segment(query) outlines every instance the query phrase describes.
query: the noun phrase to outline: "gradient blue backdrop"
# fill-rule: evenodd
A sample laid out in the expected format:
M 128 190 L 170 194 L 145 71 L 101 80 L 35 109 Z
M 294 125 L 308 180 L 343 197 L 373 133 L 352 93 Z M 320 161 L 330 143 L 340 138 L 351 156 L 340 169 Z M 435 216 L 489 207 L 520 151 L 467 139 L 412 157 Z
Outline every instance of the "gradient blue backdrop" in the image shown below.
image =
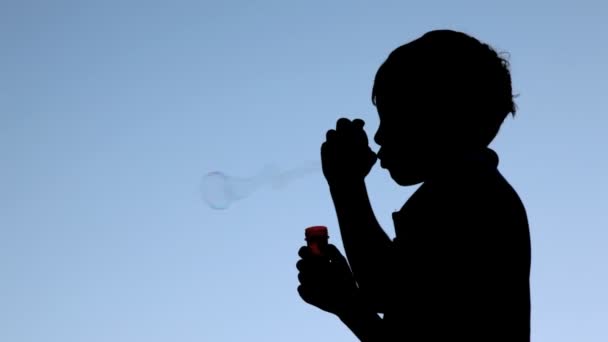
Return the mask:
M 335 215 L 322 174 L 315 173 L 278 190 L 263 189 L 225 211 L 213 211 L 200 199 L 199 182 L 206 172 L 220 170 L 235 176 L 249 177 L 270 162 L 286 169 L 319 159 L 319 145 L 340 116 L 364 118 L 368 134 L 373 134 L 379 122 L 369 97 L 375 71 L 391 50 L 433 28 L 461 29 L 511 55 L 512 75 L 520 113 L 507 120 L 492 146 L 501 156 L 500 168 L 525 201 L 530 220 L 533 246 L 532 293 L 532 338 L 541 342 L 608 342 L 608 219 L 606 146 L 608 71 L 608 4 L 603 0 L 490 2 L 486 1 L 129 1 L 1 0 L 0 9 L 0 342 L 255 341 L 354 341 L 353 335 L 335 318 L 301 301 L 297 294 L 296 250 L 304 243 L 303 229 L 310 225 L 328 225 L 332 241 L 342 248 Z M 377 217 L 390 235 L 394 235 L 391 217 L 415 188 L 398 188 L 383 169 L 375 168 L 367 179 Z

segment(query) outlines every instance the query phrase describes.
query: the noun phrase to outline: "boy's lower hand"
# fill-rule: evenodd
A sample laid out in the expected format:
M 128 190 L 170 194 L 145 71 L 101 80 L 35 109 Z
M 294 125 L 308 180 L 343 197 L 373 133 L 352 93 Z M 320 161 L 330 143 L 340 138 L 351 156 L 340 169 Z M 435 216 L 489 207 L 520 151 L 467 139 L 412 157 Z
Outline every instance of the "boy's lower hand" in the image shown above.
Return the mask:
M 322 167 L 324 175 L 330 185 L 351 181 L 362 181 L 366 177 L 377 160 L 377 156 L 369 146 L 367 136 L 363 128 L 365 122 L 360 119 L 351 120 L 344 118 L 340 118 L 337 122 L 336 129 L 329 130 L 326 135 L 326 140 L 321 147 L 321 155 Z
M 355 307 L 358 288 L 345 258 L 334 245 L 329 244 L 326 249 L 323 256 L 312 255 L 309 248 L 305 246 L 299 249 L 299 255 L 302 258 L 297 262 L 296 266 L 299 271 L 298 277 L 300 284 L 297 290 L 304 301 L 325 311 L 335 314 L 339 316 Z

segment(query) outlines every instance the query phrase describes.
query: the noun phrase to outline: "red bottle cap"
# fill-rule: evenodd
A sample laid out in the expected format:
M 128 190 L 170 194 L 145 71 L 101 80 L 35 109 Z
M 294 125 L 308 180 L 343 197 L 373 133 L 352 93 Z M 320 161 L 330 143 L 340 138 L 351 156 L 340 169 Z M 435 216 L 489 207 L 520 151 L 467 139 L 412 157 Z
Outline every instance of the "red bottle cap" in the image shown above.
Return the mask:
M 306 228 L 305 231 L 305 236 L 308 241 L 308 239 L 321 238 L 328 238 L 328 232 L 327 227 L 323 226 L 311 226 L 313 227 Z

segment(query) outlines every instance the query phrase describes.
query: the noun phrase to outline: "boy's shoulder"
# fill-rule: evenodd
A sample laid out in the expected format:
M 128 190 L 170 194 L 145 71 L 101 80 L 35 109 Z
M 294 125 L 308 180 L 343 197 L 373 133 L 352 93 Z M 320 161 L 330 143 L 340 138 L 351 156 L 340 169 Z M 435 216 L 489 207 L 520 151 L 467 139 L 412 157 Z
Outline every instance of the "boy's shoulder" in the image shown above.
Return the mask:
M 394 241 L 399 245 L 406 244 L 414 251 L 429 248 L 429 242 L 435 252 L 440 249 L 450 250 L 450 245 L 488 247 L 484 240 L 500 241 L 499 245 L 492 245 L 496 252 L 509 249 L 516 245 L 522 248 L 529 248 L 529 227 L 525 208 L 519 196 L 509 183 L 496 168 L 477 169 L 467 177 L 453 182 L 430 182 L 422 184 L 398 212 L 393 213 L 393 218 L 396 237 Z

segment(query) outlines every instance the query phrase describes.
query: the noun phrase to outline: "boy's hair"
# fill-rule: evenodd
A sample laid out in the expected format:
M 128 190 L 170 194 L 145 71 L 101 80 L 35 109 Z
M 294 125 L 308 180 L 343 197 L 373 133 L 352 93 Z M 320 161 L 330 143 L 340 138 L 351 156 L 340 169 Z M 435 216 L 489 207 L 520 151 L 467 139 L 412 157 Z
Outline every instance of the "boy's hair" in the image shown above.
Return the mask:
M 417 39 L 394 50 L 380 67 L 376 75 L 372 92 L 372 101 L 375 106 L 377 99 L 386 95 L 399 102 L 402 97 L 408 101 L 424 100 L 432 111 L 431 115 L 440 115 L 435 118 L 450 127 L 457 129 L 471 139 L 473 143 L 487 145 L 493 140 L 506 116 L 511 112 L 515 116 L 516 108 L 512 91 L 511 78 L 508 61 L 502 57 L 491 47 L 464 33 L 448 30 L 435 30 L 427 33 Z

